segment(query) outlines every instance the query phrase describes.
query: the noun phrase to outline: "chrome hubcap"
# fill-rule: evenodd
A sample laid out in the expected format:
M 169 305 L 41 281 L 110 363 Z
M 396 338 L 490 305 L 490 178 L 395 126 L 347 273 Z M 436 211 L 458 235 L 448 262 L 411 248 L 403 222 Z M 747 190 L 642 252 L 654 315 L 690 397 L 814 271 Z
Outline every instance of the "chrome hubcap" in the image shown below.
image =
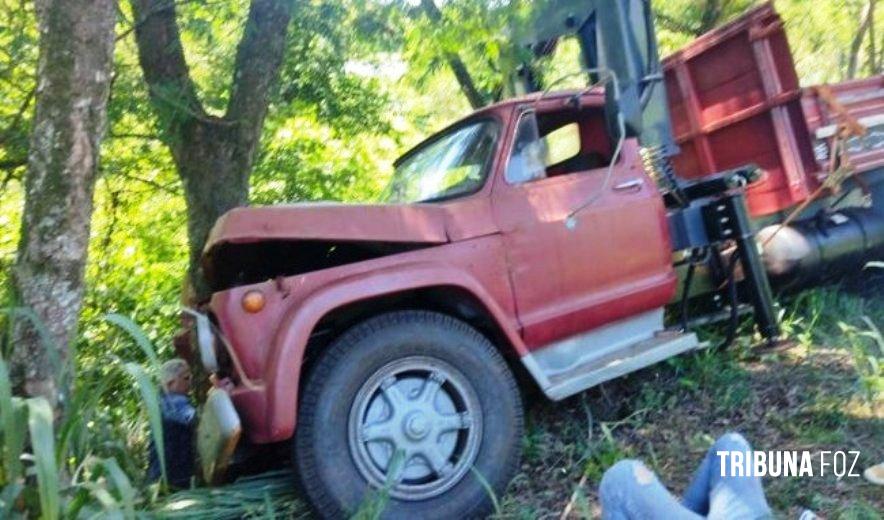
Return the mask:
M 454 367 L 437 359 L 415 356 L 396 361 L 381 368 L 366 381 L 354 399 L 349 418 L 349 447 L 358 469 L 373 487 L 390 490 L 390 496 L 404 500 L 423 500 L 443 493 L 458 483 L 473 465 L 481 438 L 481 412 L 478 397 L 466 378 Z

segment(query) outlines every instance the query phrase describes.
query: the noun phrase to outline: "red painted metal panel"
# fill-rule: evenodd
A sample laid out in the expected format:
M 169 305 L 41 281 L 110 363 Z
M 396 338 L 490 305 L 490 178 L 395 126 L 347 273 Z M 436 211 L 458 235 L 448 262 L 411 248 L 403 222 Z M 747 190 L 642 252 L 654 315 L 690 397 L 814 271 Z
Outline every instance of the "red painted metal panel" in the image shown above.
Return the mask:
M 811 141 L 801 109 L 801 92 L 782 22 L 770 3 L 765 3 L 736 20 L 702 36 L 677 53 L 663 60 L 675 136 L 683 152 L 673 160 L 678 174 L 687 179 L 699 178 L 727 169 L 755 162 L 764 170 L 765 178 L 750 189 L 747 196 L 751 214 L 758 216 L 780 212 L 805 200 L 818 185 Z
M 555 175 L 533 182 L 513 185 L 506 182 L 502 166 L 495 177 L 492 205 L 496 222 L 504 238 L 514 297 L 524 341 L 529 349 L 540 349 L 553 342 L 629 316 L 663 306 L 675 294 L 676 278 L 671 261 L 671 246 L 662 201 L 654 184 L 643 170 L 636 140 L 628 139 L 608 181 L 607 166 L 567 174 Z M 609 156 L 614 143 L 600 138 L 604 124 L 601 93 L 585 95 L 581 113 L 574 112 L 565 95 L 553 94 L 536 104 L 536 112 L 547 121 L 561 117 L 562 123 L 578 120 L 582 135 L 581 152 L 595 151 Z M 568 217 L 589 200 L 595 201 L 577 213 L 575 225 L 565 225 Z M 509 158 L 515 131 L 511 129 L 505 153 Z M 637 182 L 637 189 L 615 189 L 619 184 Z
M 327 312 L 345 305 L 374 297 L 426 287 L 441 286 L 458 288 L 472 295 L 490 312 L 519 356 L 528 352 L 518 333 L 518 323 L 507 271 L 503 241 L 498 234 L 332 268 L 217 292 L 212 297 L 210 308 L 255 387 L 248 387 L 237 377 L 233 398 L 244 423 L 246 435 L 255 443 L 280 441 L 291 437 L 295 424 L 301 363 L 308 339 L 317 323 Z M 247 313 L 239 305 L 243 295 L 252 290 L 261 290 L 268 299 L 268 306 L 258 314 Z
M 868 120 L 871 118 L 884 116 L 884 74 L 874 77 L 827 86 L 849 115 L 861 122 L 866 122 L 868 135 L 851 141 L 847 151 L 851 162 L 858 174 L 879 168 L 884 167 L 884 124 Z M 802 101 L 803 114 L 812 136 L 819 134 L 824 137 L 814 137 L 814 148 L 817 152 L 816 157 L 822 170 L 826 170 L 831 150 L 831 140 L 826 129 L 841 122 L 833 109 L 818 93 L 818 86 L 805 89 Z

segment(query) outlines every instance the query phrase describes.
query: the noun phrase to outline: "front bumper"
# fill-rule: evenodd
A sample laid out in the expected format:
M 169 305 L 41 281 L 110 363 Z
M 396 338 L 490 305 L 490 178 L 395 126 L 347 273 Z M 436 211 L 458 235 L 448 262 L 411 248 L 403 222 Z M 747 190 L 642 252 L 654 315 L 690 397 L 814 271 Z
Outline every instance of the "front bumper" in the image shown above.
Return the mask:
M 206 372 L 213 375 L 215 390 L 224 392 L 233 405 L 233 413 L 237 414 L 238 419 L 250 441 L 256 444 L 263 444 L 271 441 L 266 434 L 266 398 L 264 386 L 259 382 L 255 382 L 249 379 L 236 358 L 236 354 L 220 330 L 215 326 L 207 315 L 190 309 L 185 309 L 186 313 L 195 319 L 195 340 L 198 346 L 200 363 Z M 218 384 L 218 381 L 226 381 L 228 384 Z M 207 399 L 206 408 L 210 405 Z

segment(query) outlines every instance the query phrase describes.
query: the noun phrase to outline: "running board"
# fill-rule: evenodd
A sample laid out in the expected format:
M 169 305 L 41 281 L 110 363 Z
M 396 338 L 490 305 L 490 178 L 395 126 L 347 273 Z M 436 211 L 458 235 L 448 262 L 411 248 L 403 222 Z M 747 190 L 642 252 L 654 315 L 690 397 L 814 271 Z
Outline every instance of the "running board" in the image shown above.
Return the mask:
M 522 357 L 523 363 L 550 399 L 560 400 L 602 383 L 641 369 L 682 353 L 702 347 L 695 334 L 666 331 L 648 332 L 646 338 L 624 345 L 618 345 L 616 349 L 606 348 L 592 349 L 583 352 L 582 360 L 574 366 L 559 370 L 544 361 L 561 346 L 554 345 Z M 590 349 L 593 337 L 582 338 L 581 343 Z

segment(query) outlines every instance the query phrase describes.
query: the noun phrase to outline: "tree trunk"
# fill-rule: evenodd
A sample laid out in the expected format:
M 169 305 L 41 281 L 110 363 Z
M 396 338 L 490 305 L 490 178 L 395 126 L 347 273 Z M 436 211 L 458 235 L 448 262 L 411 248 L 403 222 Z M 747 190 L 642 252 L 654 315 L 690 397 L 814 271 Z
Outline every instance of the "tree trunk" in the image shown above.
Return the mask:
M 445 52 L 443 56 L 451 69 L 464 95 L 473 109 L 481 108 L 487 104 L 485 97 L 477 87 L 465 64 L 458 54 L 453 52 Z M 421 5 L 425 13 L 430 20 L 435 23 L 442 23 L 443 19 L 442 13 L 439 9 L 434 0 L 421 0 Z
M 94 188 L 101 141 L 104 132 L 113 58 L 116 7 L 114 0 L 38 0 L 36 4 L 40 41 L 36 103 L 30 141 L 22 229 L 13 276 L 13 286 L 21 305 L 32 309 L 48 333 L 52 345 L 43 345 L 35 326 L 19 321 L 16 328 L 11 362 L 16 386 L 27 395 L 43 395 L 56 404 L 60 389 L 57 369 L 69 365 L 69 344 L 74 338 L 84 290 L 83 280 L 89 240 Z
M 292 0 L 252 0 L 244 33 L 237 50 L 230 100 L 224 117 L 213 116 L 206 113 L 199 99 L 185 59 L 176 18 L 175 3 L 171 0 L 130 0 L 136 19 L 135 32 L 140 62 L 159 124 L 161 135 L 171 152 L 184 187 L 187 206 L 189 245 L 189 285 L 193 292 L 185 295 L 185 300 L 194 303 L 207 299 L 210 292 L 200 266 L 201 254 L 210 229 L 221 215 L 248 202 L 249 179 L 258 148 L 272 88 L 276 83 L 286 44 L 287 27 L 291 16 Z
M 723 13 L 723 6 L 721 0 L 707 0 L 702 11 L 700 19 L 700 25 L 696 36 L 702 35 L 718 25 Z
M 187 212 L 190 270 L 191 305 L 204 299 L 211 293 L 202 272 L 200 258 L 210 230 L 219 217 L 231 209 L 248 204 L 249 182 L 257 140 L 254 145 L 241 145 L 235 128 L 220 122 L 193 121 L 193 126 L 184 134 L 186 146 L 176 147 L 174 158 L 179 174 L 183 181 Z
M 874 15 L 876 4 L 876 0 L 869 0 L 864 8 L 860 18 L 860 23 L 850 48 L 846 73 L 846 79 L 852 79 L 856 77 L 858 70 L 859 56 L 863 41 L 871 25 Z
M 877 33 L 875 23 L 875 5 L 872 1 L 871 14 L 869 18 L 868 37 L 868 46 L 867 55 L 868 73 L 871 75 L 875 75 L 880 73 L 880 65 L 878 60 L 877 43 Z

